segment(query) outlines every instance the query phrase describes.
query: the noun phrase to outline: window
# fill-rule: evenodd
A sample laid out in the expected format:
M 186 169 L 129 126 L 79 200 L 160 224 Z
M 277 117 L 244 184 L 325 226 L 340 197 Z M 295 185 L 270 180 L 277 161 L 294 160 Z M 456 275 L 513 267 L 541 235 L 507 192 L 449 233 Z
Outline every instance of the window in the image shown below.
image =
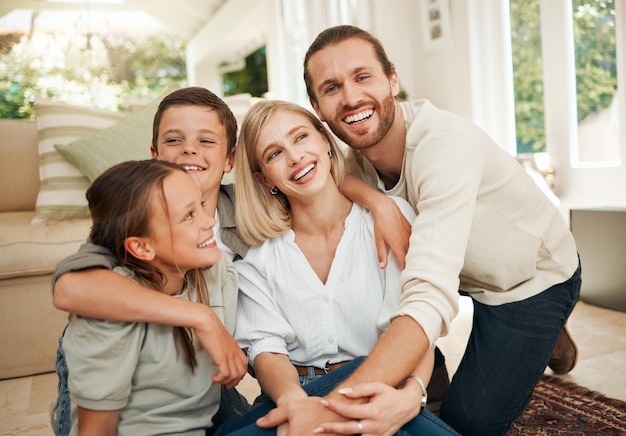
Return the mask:
M 44 10 L 40 12 L 28 10 L 15 10 L 0 18 L 0 118 L 28 118 L 34 116 L 32 106 L 35 96 L 38 95 L 71 104 L 117 110 L 132 107 L 135 103 L 155 98 L 168 88 L 181 84 L 186 80 L 185 40 L 165 30 L 163 26 L 145 12 L 121 11 L 92 11 L 77 4 L 77 10 Z
M 578 145 L 572 149 L 572 162 L 576 165 L 605 165 L 620 162 L 620 146 L 617 61 L 615 0 L 560 0 L 572 2 L 571 8 L 559 9 L 558 2 L 551 3 L 549 12 L 540 8 L 548 3 L 538 0 L 510 0 L 511 36 L 515 102 L 517 153 L 534 153 L 546 151 L 544 92 L 546 76 L 542 59 L 542 39 L 549 38 L 551 43 L 555 40 L 560 41 L 561 34 L 571 35 L 571 40 L 564 39 L 556 50 L 567 51 L 566 44 L 573 44 L 573 61 L 564 67 L 573 71 L 575 78 L 576 114 Z M 551 16 L 564 10 L 572 13 L 563 23 L 571 23 L 572 29 L 562 29 L 557 23 L 553 26 L 546 23 L 552 23 Z M 547 75 L 555 74 L 549 68 Z
M 245 58 L 240 65 L 236 65 L 224 64 L 219 67 L 223 73 L 222 77 L 223 81 L 224 96 L 230 96 L 242 93 L 248 93 L 255 97 L 263 97 L 268 91 L 268 86 L 266 54 L 266 47 L 263 46 Z

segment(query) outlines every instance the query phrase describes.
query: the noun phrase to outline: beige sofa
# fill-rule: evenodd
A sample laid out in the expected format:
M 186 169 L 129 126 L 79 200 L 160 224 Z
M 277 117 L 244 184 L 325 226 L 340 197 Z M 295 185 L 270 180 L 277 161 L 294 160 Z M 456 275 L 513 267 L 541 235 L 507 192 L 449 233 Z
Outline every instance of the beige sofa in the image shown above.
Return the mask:
M 59 336 L 67 320 L 67 314 L 55 309 L 52 304 L 50 285 L 53 268 L 64 257 L 75 252 L 87 236 L 90 224 L 88 219 L 73 220 L 42 226 L 31 225 L 35 212 L 35 204 L 39 188 L 38 129 L 35 121 L 1 119 L 0 124 L 0 374 L 0 379 L 30 375 L 54 370 L 56 349 Z

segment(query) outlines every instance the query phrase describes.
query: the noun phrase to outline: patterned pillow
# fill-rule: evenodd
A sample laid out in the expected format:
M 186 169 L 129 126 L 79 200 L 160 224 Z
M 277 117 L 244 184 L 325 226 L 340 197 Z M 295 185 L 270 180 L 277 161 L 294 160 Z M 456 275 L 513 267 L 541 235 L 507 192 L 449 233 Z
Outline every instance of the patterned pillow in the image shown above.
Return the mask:
M 34 105 L 37 121 L 39 140 L 39 170 L 41 183 L 36 203 L 36 215 L 32 222 L 33 225 L 46 224 L 68 219 L 85 218 L 89 216 L 85 192 L 90 183 L 80 170 L 64 158 L 55 148 L 54 144 L 67 144 L 81 138 L 87 137 L 113 125 L 123 118 L 125 114 L 105 110 L 74 106 L 50 101 L 42 98 L 37 98 Z
M 153 119 L 162 98 L 157 98 L 141 107 L 134 110 L 126 115 L 124 119 L 94 135 L 79 139 L 69 144 L 55 144 L 55 148 L 70 162 L 76 166 L 90 181 L 94 180 L 104 171 L 115 164 L 131 160 L 151 159 L 150 147 L 152 138 L 152 129 Z

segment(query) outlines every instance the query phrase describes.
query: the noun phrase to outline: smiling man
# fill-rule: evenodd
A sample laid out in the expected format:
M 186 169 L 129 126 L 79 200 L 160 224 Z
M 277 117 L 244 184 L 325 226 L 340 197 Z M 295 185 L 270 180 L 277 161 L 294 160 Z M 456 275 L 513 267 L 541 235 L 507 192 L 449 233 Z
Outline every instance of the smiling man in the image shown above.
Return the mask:
M 463 360 L 454 376 L 441 408 L 441 418 L 464 435 L 502 435 L 528 404 L 533 390 L 548 364 L 557 373 L 568 373 L 576 363 L 576 348 L 564 326 L 580 294 L 580 266 L 574 240 L 558 210 L 519 165 L 484 132 L 465 119 L 435 107 L 427 100 L 398 103 L 399 79 L 380 42 L 370 34 L 354 26 L 337 26 L 323 31 L 310 46 L 304 61 L 304 77 L 311 104 L 323 121 L 349 148 L 350 170 L 380 191 L 407 199 L 417 212 L 403 274 L 401 303 L 387 332 L 383 334 L 371 355 L 342 387 L 352 389 L 351 399 L 335 390 L 326 398 L 327 410 L 319 420 L 317 432 L 348 434 L 356 429 L 372 435 L 367 420 L 354 421 L 350 416 L 366 417 L 368 404 L 358 404 L 355 393 L 359 384 L 376 381 L 400 386 L 436 339 L 445 334 L 458 310 L 459 293 L 471 296 L 474 306 L 473 326 Z M 288 418 L 290 434 L 307 434 L 293 411 L 276 411 L 259 422 L 264 425 Z

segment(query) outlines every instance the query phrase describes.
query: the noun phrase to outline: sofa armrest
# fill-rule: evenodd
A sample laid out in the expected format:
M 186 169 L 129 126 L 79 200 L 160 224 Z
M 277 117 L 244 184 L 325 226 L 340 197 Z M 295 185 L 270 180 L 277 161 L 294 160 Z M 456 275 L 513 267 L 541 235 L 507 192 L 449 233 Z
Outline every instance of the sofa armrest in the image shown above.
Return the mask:
M 0 212 L 19 211 L 34 211 L 39 187 L 39 167 L 38 144 L 38 134 L 36 122 L 32 120 L 0 119 L 0 172 Z

